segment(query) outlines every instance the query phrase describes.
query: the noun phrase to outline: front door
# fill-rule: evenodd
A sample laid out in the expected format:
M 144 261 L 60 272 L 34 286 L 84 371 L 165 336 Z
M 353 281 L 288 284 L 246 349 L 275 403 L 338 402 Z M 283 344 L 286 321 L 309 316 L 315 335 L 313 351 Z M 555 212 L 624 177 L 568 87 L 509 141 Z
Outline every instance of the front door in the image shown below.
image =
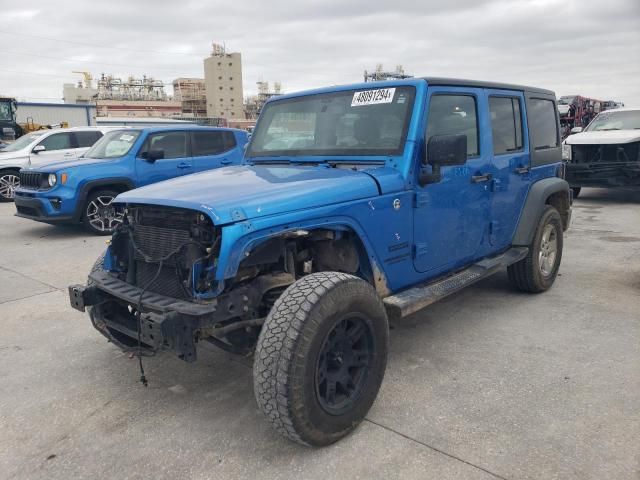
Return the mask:
M 166 131 L 149 134 L 137 156 L 136 167 L 138 186 L 154 183 L 194 172 L 193 161 L 189 149 L 189 132 L 185 130 L 179 131 Z M 161 152 L 163 157 L 152 161 L 149 156 L 149 151 Z
M 49 135 L 42 140 L 34 147 L 34 151 L 30 155 L 31 166 L 39 166 L 56 161 L 76 159 L 76 148 L 75 139 L 72 132 L 60 132 Z M 44 148 L 42 151 L 37 147 Z
M 432 135 L 465 134 L 467 138 L 467 163 L 461 166 L 441 167 L 442 178 L 439 182 L 417 187 L 414 214 L 414 233 L 415 237 L 414 264 L 416 269 L 431 276 L 467 265 L 480 256 L 483 246 L 487 242 L 490 206 L 490 168 L 491 156 L 488 147 L 484 124 L 479 119 L 478 112 L 486 100 L 481 89 L 450 87 L 434 87 L 429 89 L 427 111 L 426 142 Z

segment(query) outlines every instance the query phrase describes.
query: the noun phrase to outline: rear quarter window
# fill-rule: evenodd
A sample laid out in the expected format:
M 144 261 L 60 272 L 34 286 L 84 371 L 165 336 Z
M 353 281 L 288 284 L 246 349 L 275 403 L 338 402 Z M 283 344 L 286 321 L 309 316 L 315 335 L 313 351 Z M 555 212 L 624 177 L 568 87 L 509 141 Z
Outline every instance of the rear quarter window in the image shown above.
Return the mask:
M 528 102 L 528 116 L 529 126 L 532 136 L 531 142 L 533 150 L 543 150 L 560 146 L 559 135 L 557 127 L 557 111 L 554 102 L 550 100 L 535 98 L 530 98 Z

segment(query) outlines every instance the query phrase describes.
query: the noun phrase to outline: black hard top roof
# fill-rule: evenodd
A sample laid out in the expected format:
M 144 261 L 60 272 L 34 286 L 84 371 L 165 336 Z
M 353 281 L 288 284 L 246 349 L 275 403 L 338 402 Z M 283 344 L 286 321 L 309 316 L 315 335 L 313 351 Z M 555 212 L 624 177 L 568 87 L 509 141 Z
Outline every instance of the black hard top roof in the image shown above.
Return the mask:
M 487 88 L 524 91 L 535 93 L 549 95 L 555 98 L 555 94 L 553 91 L 545 89 L 520 85 L 484 81 L 464 79 L 437 77 L 420 77 L 427 81 L 429 85 L 434 85 L 459 86 L 470 87 Z

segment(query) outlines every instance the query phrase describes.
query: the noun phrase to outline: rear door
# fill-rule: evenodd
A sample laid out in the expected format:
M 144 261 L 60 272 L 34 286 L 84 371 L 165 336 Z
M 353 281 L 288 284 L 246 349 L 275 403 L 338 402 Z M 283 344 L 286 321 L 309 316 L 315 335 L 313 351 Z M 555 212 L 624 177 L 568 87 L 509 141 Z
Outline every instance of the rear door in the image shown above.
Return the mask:
M 478 258 L 485 242 L 489 220 L 490 198 L 489 193 L 491 156 L 487 144 L 486 126 L 478 112 L 486 108 L 484 103 L 485 99 L 482 89 L 455 87 L 429 87 L 427 112 L 426 142 L 434 135 L 464 134 L 467 138 L 467 163 L 461 166 L 441 167 L 442 180 L 438 182 L 416 187 L 416 199 L 414 213 L 414 234 L 415 238 L 414 265 L 419 272 L 427 272 L 431 276 L 463 266 Z
M 137 155 L 136 162 L 136 170 L 139 186 L 157 182 L 194 172 L 193 160 L 190 154 L 190 139 L 188 130 L 164 131 L 149 134 Z M 148 157 L 151 150 L 163 153 L 161 158 L 152 161 Z
M 489 119 L 492 144 L 491 169 L 491 218 L 489 230 L 490 250 L 500 250 L 510 245 L 530 181 L 530 160 L 526 121 L 523 92 L 504 90 L 487 90 Z
M 75 138 L 76 152 L 76 156 L 79 157 L 91 147 L 98 140 L 103 136 L 102 132 L 95 130 L 91 130 L 87 131 L 78 131 L 72 132 Z
M 217 168 L 226 165 L 239 163 L 243 152 L 238 149 L 236 139 L 233 132 L 221 130 L 196 130 L 191 132 L 192 146 L 192 150 L 194 165 L 196 171 L 202 171 Z
M 55 161 L 70 159 L 76 159 L 76 154 L 77 146 L 75 138 L 72 132 L 66 131 L 61 131 L 49 135 L 36 144 L 34 147 L 44 147 L 44 150 L 30 153 L 31 166 L 36 166 L 43 165 Z

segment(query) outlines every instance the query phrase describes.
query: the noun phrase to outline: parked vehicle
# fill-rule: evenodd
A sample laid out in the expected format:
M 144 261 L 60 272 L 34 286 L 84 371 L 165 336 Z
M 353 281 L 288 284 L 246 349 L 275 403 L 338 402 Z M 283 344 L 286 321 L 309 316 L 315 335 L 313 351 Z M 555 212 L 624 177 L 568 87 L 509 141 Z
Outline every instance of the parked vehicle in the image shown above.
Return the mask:
M 601 113 L 584 129 L 577 127 L 573 129 L 574 134 L 567 137 L 563 143 L 563 158 L 566 162 L 566 178 L 573 190 L 574 197 L 578 196 L 582 187 L 640 186 L 640 109 L 622 108 Z
M 185 126 L 120 129 L 109 132 L 79 159 L 51 163 L 41 167 L 24 169 L 20 173 L 21 186 L 16 189 L 15 200 L 18 216 L 46 223 L 72 223 L 81 222 L 89 232 L 97 234 L 110 234 L 121 223 L 124 212 L 111 203 L 118 194 L 142 186 L 168 179 L 241 162 L 244 148 L 248 140 L 245 132 L 238 130 L 193 126 Z
M 71 306 L 82 311 L 89 306 L 92 325 L 121 349 L 141 356 L 168 349 L 187 362 L 196 361 L 198 343 L 207 342 L 233 353 L 247 355 L 255 349 L 253 374 L 256 401 L 276 430 L 302 445 L 325 445 L 341 439 L 360 423 L 374 401 L 383 378 L 388 353 L 389 320 L 397 320 L 506 267 L 510 281 L 523 292 L 542 292 L 552 287 L 560 266 L 564 231 L 570 223 L 570 190 L 563 176 L 559 124 L 554 92 L 537 88 L 463 80 L 423 78 L 335 87 L 274 97 L 263 108 L 245 155 L 245 164 L 164 182 L 121 194 L 115 201 L 126 213 L 103 257 L 97 260 L 87 284 L 69 287 Z
M 0 202 L 14 201 L 15 189 L 20 185 L 19 174 L 20 170 L 27 167 L 38 167 L 57 160 L 78 158 L 92 146 L 110 128 L 84 127 L 75 127 L 73 128 L 39 130 L 24 135 L 14 142 L 5 146 L 0 152 Z

